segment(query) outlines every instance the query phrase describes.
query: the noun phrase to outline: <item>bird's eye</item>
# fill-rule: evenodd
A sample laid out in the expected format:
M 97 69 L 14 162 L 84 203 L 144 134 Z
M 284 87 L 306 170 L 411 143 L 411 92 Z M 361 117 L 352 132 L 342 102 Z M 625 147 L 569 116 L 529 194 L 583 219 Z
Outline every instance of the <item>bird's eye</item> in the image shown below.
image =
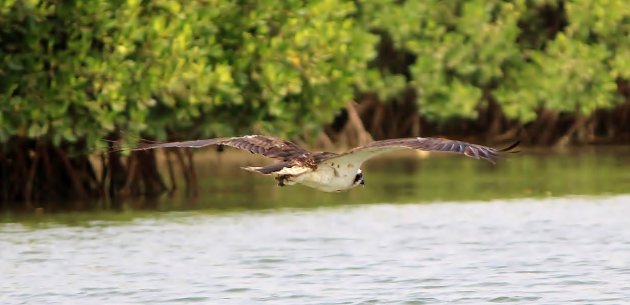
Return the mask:
M 355 184 L 357 183 L 362 179 L 363 175 L 362 173 L 358 173 L 357 175 L 356 173 L 353 183 Z

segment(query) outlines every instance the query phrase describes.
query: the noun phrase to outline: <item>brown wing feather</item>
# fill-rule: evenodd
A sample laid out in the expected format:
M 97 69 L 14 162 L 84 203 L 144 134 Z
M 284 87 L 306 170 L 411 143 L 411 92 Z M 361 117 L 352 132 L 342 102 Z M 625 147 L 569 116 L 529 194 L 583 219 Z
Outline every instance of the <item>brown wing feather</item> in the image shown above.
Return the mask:
M 517 142 L 505 149 L 499 150 L 489 147 L 460 141 L 436 138 L 426 138 L 419 137 L 415 138 L 410 138 L 390 139 L 372 142 L 364 146 L 358 147 L 338 156 L 333 156 L 327 160 L 337 159 L 338 160 L 343 160 L 347 162 L 361 163 L 368 159 L 386 152 L 394 151 L 406 148 L 425 151 L 433 151 L 457 153 L 465 155 L 473 158 L 486 160 L 494 164 L 496 159 L 504 152 L 510 152 L 519 143 Z
M 385 147 L 397 147 L 395 146 L 425 151 L 430 151 L 449 152 L 463 154 L 469 157 L 486 160 L 493 163 L 499 156 L 500 152 L 494 148 L 460 141 L 437 138 L 413 138 L 391 139 L 380 141 L 371 142 L 362 148 Z
M 156 143 L 141 143 L 137 146 L 128 150 L 144 150 L 160 148 L 168 148 L 181 147 L 198 148 L 213 145 L 224 145 L 248 151 L 251 153 L 258 154 L 283 161 L 288 161 L 297 158 L 306 159 L 311 155 L 310 152 L 291 142 L 273 137 L 260 135 L 252 135 L 248 136 L 225 138 L 217 138 L 198 140 L 174 142 Z

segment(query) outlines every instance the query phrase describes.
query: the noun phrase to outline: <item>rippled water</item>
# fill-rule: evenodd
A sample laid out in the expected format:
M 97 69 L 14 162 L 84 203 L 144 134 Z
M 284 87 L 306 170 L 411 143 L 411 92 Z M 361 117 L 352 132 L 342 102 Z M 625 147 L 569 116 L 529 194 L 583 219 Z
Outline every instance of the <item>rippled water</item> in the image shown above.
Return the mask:
M 522 304 L 624 304 L 630 299 L 630 195 L 605 197 L 570 197 L 540 200 L 515 200 L 459 203 L 407 204 L 380 204 L 300 209 L 214 213 L 192 212 L 168 212 L 129 221 L 89 221 L 80 226 L 0 224 L 0 304 L 165 304 L 188 303 L 213 304 L 476 304 L 499 303 Z

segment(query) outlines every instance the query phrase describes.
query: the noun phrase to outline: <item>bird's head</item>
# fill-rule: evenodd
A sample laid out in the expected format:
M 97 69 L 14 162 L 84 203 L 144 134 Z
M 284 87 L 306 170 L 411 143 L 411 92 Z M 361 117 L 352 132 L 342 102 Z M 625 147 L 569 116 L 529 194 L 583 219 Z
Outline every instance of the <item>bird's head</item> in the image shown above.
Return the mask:
M 365 185 L 365 182 L 363 174 L 361 170 L 362 169 L 358 169 L 358 170 L 354 178 L 353 185 L 353 186 L 364 185 Z

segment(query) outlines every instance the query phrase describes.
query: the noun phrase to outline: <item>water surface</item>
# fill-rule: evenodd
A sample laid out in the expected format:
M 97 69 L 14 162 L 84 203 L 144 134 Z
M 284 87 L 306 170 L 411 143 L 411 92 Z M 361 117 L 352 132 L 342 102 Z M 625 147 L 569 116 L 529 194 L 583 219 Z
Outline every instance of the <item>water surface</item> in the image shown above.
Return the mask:
M 380 159 L 366 167 L 367 186 L 347 193 L 326 194 L 300 187 L 277 188 L 268 180 L 230 168 L 259 160 L 227 161 L 212 157 L 199 164 L 201 195 L 195 199 L 178 196 L 161 198 L 155 201 L 124 201 L 120 209 L 85 212 L 47 212 L 40 216 L 5 214 L 0 232 L 0 304 L 479 304 L 498 303 L 521 304 L 627 304 L 630 296 L 630 172 L 627 152 L 580 151 L 553 155 L 529 153 L 493 166 L 467 158 L 441 157 L 418 161 L 412 154 L 402 159 Z
M 81 226 L 52 225 L 46 228 L 31 228 L 17 224 L 4 224 L 0 236 L 0 304 L 164 304 L 187 303 L 216 304 L 483 304 L 492 302 L 518 304 L 621 304 L 630 299 L 630 196 L 610 197 L 574 197 L 559 199 L 399 205 L 384 204 L 303 210 L 290 210 L 209 214 L 172 212 L 157 218 L 143 218 L 128 222 L 93 221 Z

